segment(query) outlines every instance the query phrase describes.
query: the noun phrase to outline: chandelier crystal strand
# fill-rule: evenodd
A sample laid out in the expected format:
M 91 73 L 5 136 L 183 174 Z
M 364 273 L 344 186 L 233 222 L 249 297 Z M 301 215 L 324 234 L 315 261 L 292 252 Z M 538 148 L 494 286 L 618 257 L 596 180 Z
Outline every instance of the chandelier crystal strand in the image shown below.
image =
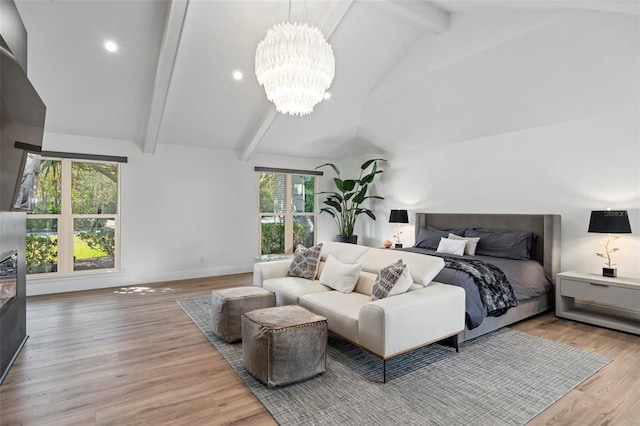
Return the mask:
M 258 44 L 255 60 L 255 69 L 257 80 L 264 88 L 268 99 L 275 104 L 277 111 L 285 114 L 298 115 L 306 115 L 313 111 L 314 106 L 323 100 L 324 94 L 331 84 L 335 73 L 335 60 L 331 46 L 327 42 L 318 28 L 304 24 L 286 22 L 277 24 L 268 31 L 266 37 Z

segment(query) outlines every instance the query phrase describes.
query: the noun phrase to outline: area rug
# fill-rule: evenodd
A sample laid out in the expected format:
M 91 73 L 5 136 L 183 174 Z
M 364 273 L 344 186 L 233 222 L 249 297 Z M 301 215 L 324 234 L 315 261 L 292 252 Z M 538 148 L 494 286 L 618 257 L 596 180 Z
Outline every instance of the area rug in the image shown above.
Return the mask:
M 180 299 L 177 302 L 246 384 L 280 425 L 523 425 L 593 374 L 611 362 L 610 358 L 507 328 L 485 335 L 462 344 L 458 353 L 452 348 L 436 343 L 387 361 L 387 383 L 382 383 L 382 360 L 331 334 L 328 342 L 326 373 L 303 382 L 279 388 L 269 389 L 246 371 L 243 365 L 241 343 L 228 344 L 214 335 L 210 329 L 210 295 Z

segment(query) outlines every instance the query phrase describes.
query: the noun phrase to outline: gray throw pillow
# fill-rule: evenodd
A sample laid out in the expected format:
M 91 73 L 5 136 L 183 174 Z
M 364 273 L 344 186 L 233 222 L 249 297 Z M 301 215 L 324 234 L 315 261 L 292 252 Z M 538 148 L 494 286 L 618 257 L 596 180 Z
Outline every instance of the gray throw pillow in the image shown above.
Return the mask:
M 373 301 L 385 298 L 389 295 L 391 291 L 401 277 L 406 267 L 403 263 L 402 259 L 399 259 L 398 261 L 380 270 L 372 288 L 371 299 Z
M 435 230 L 431 230 L 426 228 L 420 228 L 418 237 L 415 246 L 419 248 L 430 249 L 437 249 L 441 238 L 447 238 L 449 233 L 444 231 Z
M 295 251 L 294 256 L 288 271 L 287 275 L 297 277 L 309 279 L 315 279 L 319 266 L 322 243 L 306 249 L 303 245 L 298 245 Z

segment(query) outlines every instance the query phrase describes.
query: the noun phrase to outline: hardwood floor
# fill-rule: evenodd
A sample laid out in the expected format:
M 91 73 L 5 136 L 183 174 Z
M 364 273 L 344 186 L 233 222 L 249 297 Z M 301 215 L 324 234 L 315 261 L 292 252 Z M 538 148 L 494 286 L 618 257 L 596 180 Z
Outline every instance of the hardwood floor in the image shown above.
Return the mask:
M 108 289 L 27 298 L 28 341 L 0 390 L 0 424 L 50 425 L 133 424 L 208 424 L 275 425 L 273 419 L 176 303 L 177 298 L 208 294 L 210 289 L 251 284 L 251 273 L 230 276 L 155 284 L 123 289 Z M 560 319 L 550 313 L 518 324 L 513 328 L 613 357 L 614 361 L 531 421 L 530 425 L 640 425 L 640 337 Z

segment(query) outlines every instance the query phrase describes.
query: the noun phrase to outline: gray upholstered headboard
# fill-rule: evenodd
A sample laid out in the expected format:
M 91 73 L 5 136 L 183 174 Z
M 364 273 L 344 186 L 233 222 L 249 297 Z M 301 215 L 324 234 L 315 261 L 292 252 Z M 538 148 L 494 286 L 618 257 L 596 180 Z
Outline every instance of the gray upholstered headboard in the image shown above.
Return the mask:
M 561 215 L 527 214 L 457 214 L 435 213 L 416 213 L 415 228 L 415 237 L 417 241 L 420 228 L 431 226 L 442 228 L 480 227 L 504 230 L 531 231 L 538 235 L 536 247 L 535 259 L 542 264 L 545 270 L 555 283 L 556 274 L 560 272 L 560 241 Z

